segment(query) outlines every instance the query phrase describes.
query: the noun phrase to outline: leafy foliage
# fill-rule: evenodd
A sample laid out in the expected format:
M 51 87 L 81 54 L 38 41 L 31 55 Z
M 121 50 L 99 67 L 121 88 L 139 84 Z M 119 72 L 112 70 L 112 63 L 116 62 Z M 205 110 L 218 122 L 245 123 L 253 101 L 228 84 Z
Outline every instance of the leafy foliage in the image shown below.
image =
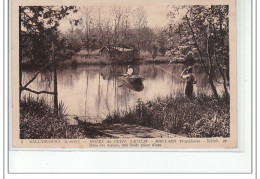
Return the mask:
M 58 7 L 52 6 L 19 6 L 19 12 L 20 18 L 19 16 L 20 25 L 19 29 L 20 33 L 20 38 L 19 42 L 20 46 L 20 63 L 29 59 L 29 60 L 32 65 L 43 66 L 46 62 L 50 60 L 51 50 L 51 42 L 54 41 L 56 46 L 55 49 L 57 51 L 63 50 L 63 52 L 67 50 L 65 43 L 65 39 L 59 38 L 59 34 L 57 28 L 59 25 L 59 21 L 66 16 L 71 12 L 75 12 L 78 10 L 73 6 L 62 6 Z M 61 57 L 57 56 L 57 59 L 64 59 L 64 55 Z M 68 52 L 69 55 L 65 58 L 69 58 L 71 52 Z M 65 53 L 59 53 L 62 54 L 67 54 Z
M 172 10 L 167 14 L 173 23 L 169 25 L 167 30 L 168 36 L 168 41 L 171 46 L 172 50 L 176 49 L 178 45 L 179 46 L 186 46 L 190 47 L 190 51 L 198 54 L 198 50 L 196 45 L 194 41 L 193 35 L 188 25 L 187 18 L 192 28 L 195 38 L 197 39 L 199 48 L 201 49 L 202 57 L 207 57 L 208 45 L 210 45 L 209 50 L 210 55 L 213 56 L 215 52 L 219 55 L 223 55 L 228 57 L 228 33 L 229 29 L 228 6 L 172 6 Z M 184 52 L 183 55 L 185 55 L 189 52 Z M 222 43 L 223 39 L 226 43 L 224 44 Z M 208 44 L 207 40 L 211 41 Z M 220 50 L 224 50 L 224 52 Z
M 216 73 L 219 72 L 224 80 L 223 84 L 226 94 L 228 94 L 227 85 L 226 81 L 229 80 L 229 20 L 228 16 L 229 10 L 229 6 L 225 5 L 221 5 L 203 6 L 197 5 L 195 6 L 172 6 L 171 10 L 168 15 L 172 22 L 169 26 L 168 30 L 170 51 L 169 49 L 168 54 L 176 58 L 186 58 L 190 53 L 194 54 L 194 57 L 203 65 L 205 73 L 208 75 L 210 85 L 212 90 L 215 97 L 218 98 L 218 95 L 213 82 L 216 80 Z

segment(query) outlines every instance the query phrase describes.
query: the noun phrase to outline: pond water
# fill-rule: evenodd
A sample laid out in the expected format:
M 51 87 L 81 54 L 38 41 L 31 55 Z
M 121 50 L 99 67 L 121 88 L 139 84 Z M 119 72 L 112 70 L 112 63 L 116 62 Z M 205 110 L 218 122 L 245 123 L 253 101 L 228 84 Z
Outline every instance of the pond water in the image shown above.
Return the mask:
M 177 92 L 184 93 L 185 83 L 176 77 L 152 64 L 144 65 L 133 66 L 134 74 L 143 76 L 144 78 L 143 82 L 136 84 L 123 80 L 121 74 L 127 72 L 127 66 L 79 66 L 75 68 L 60 69 L 57 71 L 58 87 L 58 100 L 62 102 L 67 109 L 65 113 L 79 116 L 88 116 L 94 118 L 97 122 L 109 114 L 118 111 L 127 110 L 134 107 L 136 103 L 139 99 L 145 102 L 149 100 L 152 100 L 157 97 L 165 97 L 169 95 L 179 93 Z M 211 92 L 207 81 L 207 77 L 200 65 L 194 65 L 193 68 L 195 77 L 197 82 L 194 86 L 195 95 L 202 93 L 204 93 L 210 96 Z M 46 72 L 39 74 L 35 81 L 28 86 L 29 88 L 40 91 L 42 90 L 53 91 L 53 80 L 51 72 Z M 185 66 L 181 64 L 160 64 L 159 66 L 176 75 L 179 76 Z M 34 76 L 35 72 L 29 71 L 23 71 L 23 85 Z M 53 95 L 41 94 L 40 96 L 44 97 L 51 105 L 53 100 Z M 222 91 L 222 87 L 219 83 L 215 85 L 219 93 Z M 24 91 L 21 95 L 28 95 L 28 92 Z M 34 94 L 30 93 L 32 96 L 38 96 Z

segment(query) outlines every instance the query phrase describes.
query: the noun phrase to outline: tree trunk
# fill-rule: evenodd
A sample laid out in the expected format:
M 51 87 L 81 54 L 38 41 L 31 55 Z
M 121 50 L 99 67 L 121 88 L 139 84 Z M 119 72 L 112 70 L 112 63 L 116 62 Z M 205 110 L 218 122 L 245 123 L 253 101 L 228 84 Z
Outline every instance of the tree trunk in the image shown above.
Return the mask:
M 189 21 L 188 17 L 186 16 L 187 23 L 189 27 L 192 34 L 195 45 L 198 50 L 200 58 L 200 62 L 201 62 L 205 72 L 208 76 L 209 83 L 211 87 L 212 92 L 216 99 L 218 99 L 218 95 L 214 84 L 213 82 L 212 75 L 211 71 L 212 73 L 212 64 L 209 69 L 209 71 L 206 65 L 205 64 L 202 59 L 202 55 L 199 47 L 195 36 L 192 28 Z M 211 61 L 210 62 L 211 64 Z
M 90 58 L 90 54 L 89 43 L 88 46 L 88 58 Z
M 54 77 L 54 112 L 56 116 L 60 115 L 58 113 L 58 96 L 57 83 L 57 79 L 56 64 L 57 66 L 55 59 L 55 46 L 53 40 L 52 43 L 52 59 L 53 63 Z
M 216 99 L 218 99 L 218 95 L 217 91 L 213 82 L 212 76 L 210 73 L 208 77 L 209 83 L 210 85 L 214 96 L 215 96 Z
M 209 63 L 209 68 L 208 79 L 213 93 L 216 99 L 218 99 L 218 94 L 215 86 L 213 82 L 212 71 L 213 73 L 213 65 L 211 56 L 209 48 L 209 37 L 206 33 L 207 45 L 207 55 Z
M 182 37 L 181 36 L 181 31 L 180 24 L 178 27 L 180 40 L 180 42 Z
M 187 23 L 189 27 L 192 34 L 193 39 L 196 47 L 198 51 L 199 55 L 200 58 L 199 58 L 202 65 L 206 73 L 208 74 L 208 71 L 206 66 L 203 61 L 202 56 L 201 50 L 200 49 L 197 43 L 197 41 L 192 28 L 191 26 L 188 18 L 186 14 L 186 17 Z
M 224 87 L 225 95 L 227 95 L 229 98 L 229 91 L 228 93 L 226 78 L 222 69 L 220 65 L 220 63 L 217 57 L 215 50 L 216 49 L 215 47 L 215 43 L 214 46 L 214 55 L 216 63 L 218 67 L 218 69 L 222 77 L 223 81 L 223 89 Z M 221 37 L 221 42 L 222 40 L 221 45 L 223 48 L 224 44 L 224 38 L 222 36 L 222 32 L 220 33 Z M 216 30 L 214 25 L 213 23 L 214 35 L 215 39 L 217 39 Z M 220 29 L 222 29 L 222 26 L 220 26 Z M 229 73 L 229 72 L 230 71 L 226 72 Z
M 218 68 L 221 75 L 223 79 L 223 84 L 224 90 L 226 95 L 229 95 L 229 93 L 227 89 L 226 83 L 226 79 L 224 73 L 219 65 L 218 64 L 219 67 Z
M 87 33 L 87 48 L 88 54 L 88 58 L 90 58 L 90 50 L 89 49 L 90 47 L 89 42 L 90 44 L 89 35 L 89 28 L 88 26 Z
M 221 46 L 224 47 L 224 35 L 223 33 L 222 22 L 224 20 L 220 19 L 220 28 L 221 42 Z M 227 68 L 226 76 L 228 81 L 229 81 L 229 60 L 225 60 L 225 65 Z M 224 58 L 223 59 L 224 61 Z

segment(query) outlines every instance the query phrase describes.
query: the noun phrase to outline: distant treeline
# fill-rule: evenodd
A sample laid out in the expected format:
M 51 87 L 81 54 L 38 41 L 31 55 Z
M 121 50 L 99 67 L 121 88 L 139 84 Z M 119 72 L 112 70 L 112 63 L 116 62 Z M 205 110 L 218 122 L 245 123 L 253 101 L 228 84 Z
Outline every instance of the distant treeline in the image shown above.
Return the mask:
M 142 7 L 135 8 L 120 6 L 109 7 L 106 11 L 109 15 L 102 13 L 103 9 L 99 7 L 90 6 L 92 7 L 84 7 L 79 10 L 80 18 L 74 19 L 73 18 L 69 20 L 70 26 L 66 32 L 61 35 L 79 49 L 83 48 L 87 50 L 89 56 L 91 50 L 95 50 L 99 49 L 104 46 L 110 47 L 115 46 L 126 45 L 134 48 L 140 51 L 141 50 L 150 52 L 153 56 L 159 52 L 163 55 L 165 55 L 167 49 L 166 45 L 167 41 L 167 37 L 165 31 L 165 27 L 160 27 L 154 28 L 148 27 L 147 15 L 145 9 Z

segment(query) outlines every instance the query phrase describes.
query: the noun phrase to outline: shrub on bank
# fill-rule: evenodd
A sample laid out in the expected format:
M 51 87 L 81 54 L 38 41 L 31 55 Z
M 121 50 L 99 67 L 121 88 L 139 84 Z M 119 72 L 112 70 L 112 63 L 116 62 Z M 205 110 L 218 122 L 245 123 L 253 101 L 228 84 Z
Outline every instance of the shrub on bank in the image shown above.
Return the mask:
M 76 125 L 68 125 L 66 121 L 65 112 L 66 111 L 63 103 L 59 103 L 59 116 L 57 117 L 53 112 L 53 108 L 42 98 L 37 97 L 36 99 L 31 96 L 26 96 L 21 99 L 20 105 L 20 138 L 23 139 L 71 139 L 80 138 L 78 139 L 87 138 L 98 138 L 104 136 L 96 131 L 88 129 L 88 124 Z
M 120 123 L 137 124 L 149 127 L 154 128 L 168 132 L 185 136 L 190 137 L 229 137 L 230 133 L 230 124 L 229 103 L 223 99 L 217 100 L 211 97 L 207 96 L 201 95 L 192 99 L 185 98 L 183 95 L 178 94 L 175 97 L 157 98 L 153 101 L 149 101 L 145 103 L 140 100 L 137 103 L 135 108 L 124 112 L 112 114 L 106 117 L 105 123 Z

